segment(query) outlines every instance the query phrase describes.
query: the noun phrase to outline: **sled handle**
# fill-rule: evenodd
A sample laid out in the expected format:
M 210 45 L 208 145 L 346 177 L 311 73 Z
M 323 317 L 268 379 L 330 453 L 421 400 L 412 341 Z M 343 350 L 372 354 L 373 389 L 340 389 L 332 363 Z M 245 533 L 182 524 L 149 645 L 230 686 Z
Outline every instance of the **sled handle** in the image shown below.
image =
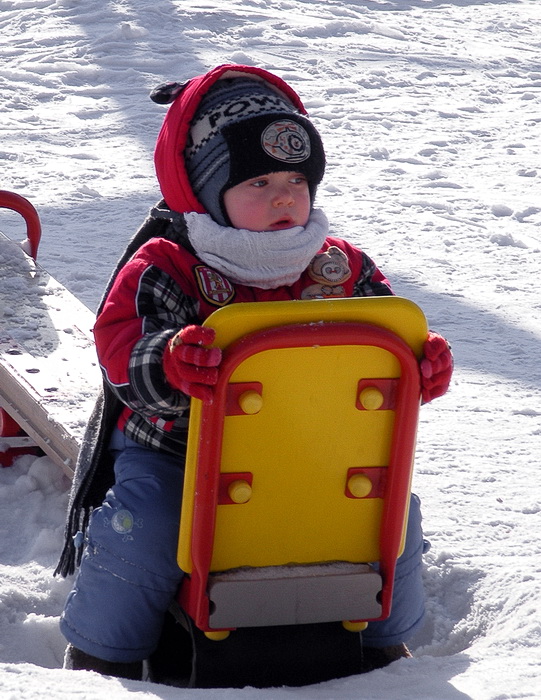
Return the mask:
M 30 248 L 30 256 L 35 260 L 37 257 L 38 248 L 41 237 L 41 225 L 38 213 L 30 201 L 18 194 L 4 190 L 0 190 L 0 207 L 11 209 L 22 215 L 25 220 L 27 229 L 27 237 Z

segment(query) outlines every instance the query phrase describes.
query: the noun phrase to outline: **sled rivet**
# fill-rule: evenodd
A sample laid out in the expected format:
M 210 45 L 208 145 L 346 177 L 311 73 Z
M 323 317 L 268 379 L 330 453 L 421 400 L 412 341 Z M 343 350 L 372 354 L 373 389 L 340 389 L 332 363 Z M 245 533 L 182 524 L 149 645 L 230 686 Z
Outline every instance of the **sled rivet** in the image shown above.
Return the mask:
M 226 639 L 230 634 L 230 630 L 219 630 L 217 631 L 205 631 L 204 633 L 207 638 L 212 641 L 222 641 Z
M 365 410 L 378 410 L 382 406 L 384 401 L 384 397 L 381 391 L 375 387 L 367 387 L 361 391 L 359 398 L 361 404 Z
M 362 473 L 358 473 L 351 476 L 348 481 L 347 485 L 350 492 L 355 498 L 364 498 L 369 495 L 372 490 L 373 486 L 372 482 L 369 477 Z
M 238 399 L 239 404 L 243 412 L 250 415 L 257 414 L 261 410 L 263 402 L 262 396 L 257 392 L 253 390 L 248 390 L 241 394 Z
M 364 621 L 343 621 L 342 624 L 344 628 L 348 631 L 353 632 L 360 632 L 364 631 L 367 627 L 368 623 Z
M 231 483 L 228 488 L 228 494 L 230 498 L 234 503 L 241 504 L 248 502 L 250 500 L 252 493 L 252 487 L 247 481 L 240 479 L 241 480 L 236 480 Z

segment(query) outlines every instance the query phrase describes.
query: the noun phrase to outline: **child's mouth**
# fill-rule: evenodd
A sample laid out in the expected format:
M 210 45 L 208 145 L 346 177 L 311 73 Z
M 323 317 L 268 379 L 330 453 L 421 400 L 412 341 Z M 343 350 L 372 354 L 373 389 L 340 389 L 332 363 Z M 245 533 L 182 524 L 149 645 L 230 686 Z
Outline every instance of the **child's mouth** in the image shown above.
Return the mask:
M 291 218 L 283 218 L 271 224 L 270 230 L 279 230 L 291 228 L 295 224 Z

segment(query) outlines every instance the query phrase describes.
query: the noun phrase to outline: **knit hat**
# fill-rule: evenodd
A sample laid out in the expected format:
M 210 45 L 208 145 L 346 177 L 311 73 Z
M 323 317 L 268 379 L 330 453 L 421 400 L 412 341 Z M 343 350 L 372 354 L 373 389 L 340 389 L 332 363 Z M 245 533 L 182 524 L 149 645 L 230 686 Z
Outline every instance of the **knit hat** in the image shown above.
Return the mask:
M 245 180 L 272 172 L 289 171 L 302 173 L 307 179 L 312 200 L 324 173 L 325 157 L 321 138 L 312 123 L 298 111 L 285 95 L 257 76 L 243 77 L 218 79 L 203 97 L 192 120 L 188 141 L 184 153 L 186 168 L 194 194 L 214 220 L 221 225 L 231 225 L 223 201 L 223 192 Z

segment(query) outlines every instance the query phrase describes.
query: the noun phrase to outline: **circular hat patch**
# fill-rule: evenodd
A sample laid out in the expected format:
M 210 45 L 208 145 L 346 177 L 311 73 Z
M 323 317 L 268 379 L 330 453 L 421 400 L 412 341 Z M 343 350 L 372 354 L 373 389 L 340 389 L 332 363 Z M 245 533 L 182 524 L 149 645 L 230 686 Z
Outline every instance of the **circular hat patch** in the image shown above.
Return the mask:
M 303 162 L 309 158 L 311 153 L 310 139 L 306 130 L 299 124 L 291 120 L 286 119 L 273 122 L 264 129 L 261 138 L 261 144 L 264 151 L 273 158 L 284 162 L 293 163 Z

